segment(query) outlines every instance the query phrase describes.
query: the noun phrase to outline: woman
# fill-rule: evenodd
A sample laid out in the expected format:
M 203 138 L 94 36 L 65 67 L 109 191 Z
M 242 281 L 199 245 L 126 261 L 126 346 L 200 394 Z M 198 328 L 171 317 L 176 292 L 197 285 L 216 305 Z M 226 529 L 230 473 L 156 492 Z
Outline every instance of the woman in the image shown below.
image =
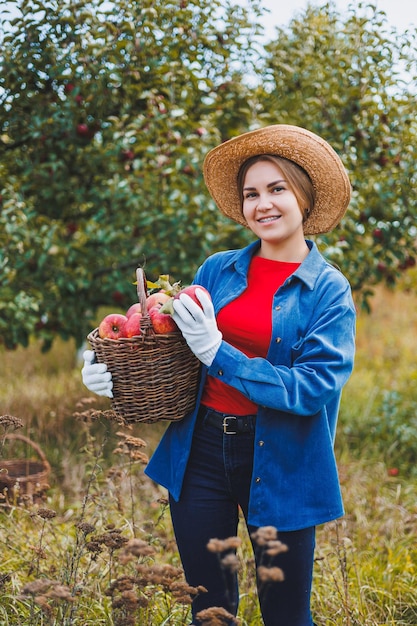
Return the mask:
M 284 580 L 266 582 L 258 576 L 258 593 L 265 626 L 312 626 L 310 603 L 316 526 L 344 515 L 333 448 L 341 392 L 353 368 L 355 311 L 348 282 L 340 272 L 324 260 L 313 242 L 305 239 L 305 235 L 328 232 L 342 219 L 350 199 L 350 183 L 340 159 L 327 142 L 303 128 L 285 125 L 274 125 L 244 134 L 220 145 L 208 154 L 203 165 L 206 186 L 223 214 L 252 230 L 257 240 L 243 249 L 217 253 L 208 258 L 198 270 L 193 281 L 207 290 L 196 290 L 201 307 L 184 294 L 174 305 L 174 318 L 191 350 L 203 364 L 202 378 L 195 410 L 180 422 L 169 425 L 146 470 L 147 475 L 168 489 L 174 530 L 187 581 L 194 586 L 202 585 L 208 590 L 193 601 L 193 624 L 199 624 L 197 612 L 210 607 L 223 607 L 235 616 L 238 604 L 237 574 L 223 567 L 218 554 L 207 549 L 210 538 L 225 539 L 236 535 L 240 510 L 252 538 L 258 574 L 264 553 L 256 540 L 261 527 L 275 527 L 288 549 L 268 558 L 268 566 L 282 569 Z M 98 393 L 111 393 L 111 380 L 101 380 L 93 387 L 87 377 L 104 368 L 91 362 L 94 356 L 89 352 L 83 375 L 87 386 Z

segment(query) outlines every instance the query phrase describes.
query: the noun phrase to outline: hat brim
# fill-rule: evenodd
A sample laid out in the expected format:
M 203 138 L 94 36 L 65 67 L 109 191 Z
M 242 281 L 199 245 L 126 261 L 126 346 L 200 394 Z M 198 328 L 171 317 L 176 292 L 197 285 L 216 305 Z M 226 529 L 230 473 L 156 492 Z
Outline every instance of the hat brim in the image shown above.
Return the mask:
M 217 206 L 226 216 L 247 227 L 247 222 L 243 216 L 237 183 L 239 169 L 248 158 L 256 155 L 271 154 L 283 157 L 296 163 L 306 171 L 312 183 L 315 194 L 315 205 L 304 223 L 304 233 L 312 235 L 330 231 L 339 223 L 346 211 L 351 197 L 351 185 L 345 168 L 340 158 L 332 147 L 323 139 L 310 131 L 296 126 L 286 125 L 272 125 L 242 134 L 219 145 L 208 153 L 203 163 L 203 172 L 206 185 Z

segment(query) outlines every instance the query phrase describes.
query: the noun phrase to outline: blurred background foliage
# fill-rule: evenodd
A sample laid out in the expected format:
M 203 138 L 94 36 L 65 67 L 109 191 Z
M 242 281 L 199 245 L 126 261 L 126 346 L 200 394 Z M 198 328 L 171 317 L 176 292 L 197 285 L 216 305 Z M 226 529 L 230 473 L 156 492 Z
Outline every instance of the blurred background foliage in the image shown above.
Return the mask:
M 263 11 L 259 0 L 249 0 L 246 7 L 216 0 L 120 0 L 117 4 L 88 0 L 74 2 L 19 0 L 12 14 L 1 10 L 0 58 L 0 339 L 8 349 L 27 344 L 32 336 L 41 339 L 46 350 L 57 336 L 82 343 L 101 306 L 125 309 L 136 299 L 135 268 L 142 265 L 151 280 L 166 272 L 184 283 L 190 282 L 199 264 L 213 251 L 245 245 L 252 238 L 249 232 L 222 217 L 206 191 L 200 170 L 207 150 L 235 135 L 271 123 L 299 124 L 323 136 L 334 146 L 348 169 L 353 188 L 351 208 L 335 232 L 315 238 L 322 252 L 345 272 L 360 302 L 367 307 L 374 284 L 401 285 L 416 290 L 416 142 L 415 95 L 417 51 L 415 33 L 400 33 L 388 28 L 384 13 L 364 2 L 340 16 L 331 2 L 305 9 L 265 45 L 260 20 Z

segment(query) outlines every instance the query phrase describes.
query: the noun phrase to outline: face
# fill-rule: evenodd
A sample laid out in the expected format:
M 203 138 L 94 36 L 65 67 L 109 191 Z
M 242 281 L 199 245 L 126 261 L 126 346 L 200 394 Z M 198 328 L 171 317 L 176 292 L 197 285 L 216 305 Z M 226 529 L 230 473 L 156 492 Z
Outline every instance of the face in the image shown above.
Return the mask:
M 305 243 L 303 229 L 303 215 L 297 199 L 277 164 L 269 161 L 258 161 L 249 167 L 243 182 L 243 214 L 252 232 L 261 239 L 261 247 L 273 258 L 275 252 L 305 249 Z

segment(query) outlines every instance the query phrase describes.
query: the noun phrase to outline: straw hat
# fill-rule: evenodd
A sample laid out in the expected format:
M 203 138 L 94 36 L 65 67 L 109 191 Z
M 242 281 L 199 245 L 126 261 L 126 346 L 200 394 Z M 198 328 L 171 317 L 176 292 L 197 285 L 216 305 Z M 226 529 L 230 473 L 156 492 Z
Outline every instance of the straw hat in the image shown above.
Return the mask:
M 246 160 L 254 155 L 269 154 L 280 156 L 293 161 L 304 169 L 310 178 L 315 192 L 315 204 L 304 224 L 304 232 L 311 235 L 330 231 L 340 222 L 348 206 L 351 195 L 351 185 L 342 161 L 331 146 L 319 136 L 301 127 L 281 124 L 269 126 L 240 135 L 225 142 L 210 151 L 206 156 L 203 167 L 204 179 L 210 193 L 220 210 L 228 217 L 247 227 L 242 211 L 237 181 L 239 169 Z

